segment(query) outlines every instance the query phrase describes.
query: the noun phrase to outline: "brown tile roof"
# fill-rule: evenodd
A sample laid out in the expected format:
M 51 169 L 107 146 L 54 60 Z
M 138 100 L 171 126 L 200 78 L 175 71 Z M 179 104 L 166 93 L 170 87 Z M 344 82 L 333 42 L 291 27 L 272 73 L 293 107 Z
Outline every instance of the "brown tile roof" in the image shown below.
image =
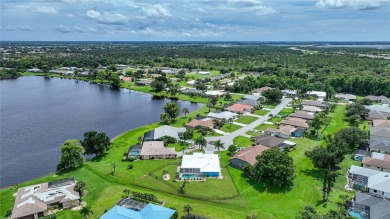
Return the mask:
M 245 161 L 251 165 L 253 165 L 257 162 L 256 157 L 257 156 L 261 154 L 264 151 L 270 148 L 267 147 L 262 145 L 256 145 L 258 146 L 253 146 L 246 148 L 238 153 L 233 157 L 244 161 Z
M 373 122 L 373 126 L 376 127 L 390 127 L 390 120 L 376 119 L 374 119 Z
M 206 121 L 202 120 L 194 119 L 192 121 L 186 124 L 186 126 L 195 128 L 196 127 L 198 126 L 210 128 L 212 129 L 213 127 L 213 122 L 210 118 L 210 120 L 204 120 Z
M 388 169 L 390 169 L 390 155 L 383 154 L 383 161 L 382 159 L 378 159 L 374 157 L 364 157 L 362 161 L 363 164 L 372 166 L 377 167 Z
M 133 79 L 130 77 L 122 77 L 121 81 L 122 80 L 124 82 L 129 82 Z
M 174 148 L 166 148 L 164 145 L 164 141 L 147 141 L 143 143 L 143 144 L 140 155 L 142 156 L 157 155 L 169 155 L 176 154 L 176 153 Z
M 243 112 L 245 109 L 249 110 L 253 109 L 253 106 L 241 104 L 237 103 L 239 104 L 235 104 L 226 108 L 226 110 L 230 111 L 239 112 Z
M 274 88 L 266 86 L 264 87 L 262 87 L 254 90 L 254 92 L 259 93 L 261 93 L 268 90 L 274 89 Z
M 315 117 L 314 116 L 313 114 L 310 114 L 304 111 L 297 111 L 295 112 L 291 114 L 290 113 L 290 117 L 300 118 L 304 119 L 311 120 Z

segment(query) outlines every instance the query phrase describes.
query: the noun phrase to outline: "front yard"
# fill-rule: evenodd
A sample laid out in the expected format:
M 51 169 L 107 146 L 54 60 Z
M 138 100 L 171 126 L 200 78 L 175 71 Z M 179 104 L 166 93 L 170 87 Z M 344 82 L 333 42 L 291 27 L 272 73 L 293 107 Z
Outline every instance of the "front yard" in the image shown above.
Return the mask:
M 245 115 L 243 116 L 242 116 L 239 118 L 235 120 L 235 122 L 245 124 L 249 124 L 257 120 L 259 118 L 257 117 Z
M 238 126 L 240 125 L 226 123 L 221 129 L 221 131 L 230 133 L 235 131 L 241 128 L 242 128 L 242 126 Z
M 252 139 L 245 137 L 241 136 L 237 136 L 237 137 L 233 139 L 234 146 L 235 145 L 242 147 L 246 147 L 251 146 L 255 143 L 254 142 Z
M 263 116 L 270 112 L 270 110 L 266 110 L 260 109 L 262 110 L 256 110 L 255 113 L 256 115 Z

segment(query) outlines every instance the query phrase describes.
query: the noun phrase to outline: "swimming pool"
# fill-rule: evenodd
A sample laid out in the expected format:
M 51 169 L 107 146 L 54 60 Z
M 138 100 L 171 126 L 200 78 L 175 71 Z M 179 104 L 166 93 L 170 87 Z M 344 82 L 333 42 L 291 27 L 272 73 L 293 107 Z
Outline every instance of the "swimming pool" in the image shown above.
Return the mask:
M 184 174 L 180 177 L 183 179 L 188 179 L 199 178 L 199 176 L 195 174 Z
M 353 210 L 349 211 L 349 215 L 355 218 L 360 219 L 364 219 L 364 218 L 359 212 L 355 211 L 351 211 Z

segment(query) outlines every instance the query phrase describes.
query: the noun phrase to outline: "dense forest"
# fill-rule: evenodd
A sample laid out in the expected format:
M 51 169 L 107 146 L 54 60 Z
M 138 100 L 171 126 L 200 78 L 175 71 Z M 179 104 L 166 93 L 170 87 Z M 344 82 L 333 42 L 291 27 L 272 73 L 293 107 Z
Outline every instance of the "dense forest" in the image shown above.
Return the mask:
M 95 68 L 101 65 L 106 66 L 117 64 L 124 64 L 136 66 L 164 66 L 178 68 L 219 70 L 224 69 L 237 72 L 257 72 L 261 76 L 254 78 L 247 78 L 226 89 L 233 92 L 248 92 L 258 87 L 266 85 L 278 87 L 282 89 L 298 89 L 302 91 L 313 90 L 321 90 L 331 92 L 345 92 L 366 95 L 370 94 L 390 96 L 390 60 L 375 58 L 361 57 L 357 54 L 389 54 L 389 50 L 346 48 L 310 48 L 310 54 L 307 50 L 291 49 L 287 46 L 244 45 L 224 46 L 209 44 L 141 44 L 101 44 L 86 44 L 39 46 L 23 46 L 7 45 L 2 47 L 8 54 L 1 53 L 2 58 L 0 62 L 0 67 L 14 68 L 20 71 L 30 68 L 38 68 L 66 66 L 73 66 L 81 68 Z

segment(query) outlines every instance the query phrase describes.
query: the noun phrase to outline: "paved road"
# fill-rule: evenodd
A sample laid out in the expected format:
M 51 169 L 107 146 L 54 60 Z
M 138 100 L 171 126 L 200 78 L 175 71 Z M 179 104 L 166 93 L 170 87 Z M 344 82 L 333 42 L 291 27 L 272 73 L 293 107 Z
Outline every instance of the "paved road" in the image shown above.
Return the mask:
M 257 120 L 250 124 L 246 125 L 240 129 L 226 135 L 222 136 L 210 137 L 206 137 L 207 142 L 220 140 L 224 145 L 225 149 L 221 149 L 223 150 L 227 150 L 227 147 L 233 144 L 233 139 L 238 136 L 242 135 L 249 131 L 253 129 L 264 122 L 269 119 L 269 114 L 277 115 L 282 109 L 286 107 L 288 103 L 293 99 L 290 98 L 283 98 L 281 103 L 264 116 L 262 116 Z M 207 151 L 211 151 L 215 150 L 214 146 L 209 144 L 208 144 L 205 150 Z

